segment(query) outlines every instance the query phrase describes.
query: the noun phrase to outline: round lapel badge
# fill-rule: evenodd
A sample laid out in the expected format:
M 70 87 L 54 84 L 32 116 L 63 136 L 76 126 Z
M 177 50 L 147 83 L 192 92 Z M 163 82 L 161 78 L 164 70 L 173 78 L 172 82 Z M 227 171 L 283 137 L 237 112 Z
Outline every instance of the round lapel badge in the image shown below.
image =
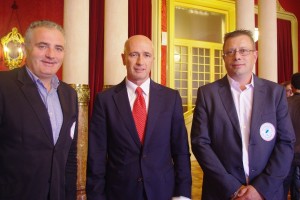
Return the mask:
M 275 136 L 275 128 L 273 124 L 267 122 L 267 123 L 262 124 L 260 128 L 260 136 L 261 136 L 263 140 L 267 141 L 271 141 Z

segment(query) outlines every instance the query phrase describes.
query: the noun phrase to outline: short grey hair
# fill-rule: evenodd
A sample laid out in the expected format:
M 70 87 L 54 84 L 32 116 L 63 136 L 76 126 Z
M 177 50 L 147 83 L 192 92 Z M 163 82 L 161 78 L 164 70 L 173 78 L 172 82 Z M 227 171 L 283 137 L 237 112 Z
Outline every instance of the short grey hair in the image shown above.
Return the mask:
M 35 28 L 43 27 L 51 29 L 55 29 L 59 31 L 65 36 L 65 34 L 64 30 L 61 25 L 58 24 L 52 21 L 46 20 L 41 20 L 39 21 L 35 21 L 31 23 L 25 33 L 25 47 L 28 47 L 30 44 L 32 37 L 32 33 Z

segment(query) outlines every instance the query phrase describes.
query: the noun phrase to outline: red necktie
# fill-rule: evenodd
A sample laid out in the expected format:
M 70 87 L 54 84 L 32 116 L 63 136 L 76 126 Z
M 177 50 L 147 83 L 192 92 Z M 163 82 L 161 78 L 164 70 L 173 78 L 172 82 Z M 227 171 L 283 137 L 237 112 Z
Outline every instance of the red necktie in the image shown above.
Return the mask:
M 146 122 L 147 115 L 146 111 L 146 107 L 145 100 L 143 96 L 143 92 L 141 88 L 139 87 L 138 86 L 136 90 L 137 96 L 133 106 L 133 110 L 132 112 L 136 127 L 141 143 L 143 144 L 144 140 L 144 134 Z

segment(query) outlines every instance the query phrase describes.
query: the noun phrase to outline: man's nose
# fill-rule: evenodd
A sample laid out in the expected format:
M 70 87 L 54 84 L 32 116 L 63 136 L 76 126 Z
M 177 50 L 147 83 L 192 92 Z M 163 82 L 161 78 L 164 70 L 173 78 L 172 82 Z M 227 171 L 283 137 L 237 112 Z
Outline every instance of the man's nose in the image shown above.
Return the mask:
M 242 56 L 238 50 L 235 50 L 234 53 L 234 55 L 233 55 L 236 60 L 239 60 L 241 57 Z
M 46 50 L 46 56 L 52 58 L 54 56 L 54 52 L 53 49 L 49 48 Z
M 144 59 L 142 55 L 139 55 L 137 59 L 137 63 L 140 64 L 142 64 Z

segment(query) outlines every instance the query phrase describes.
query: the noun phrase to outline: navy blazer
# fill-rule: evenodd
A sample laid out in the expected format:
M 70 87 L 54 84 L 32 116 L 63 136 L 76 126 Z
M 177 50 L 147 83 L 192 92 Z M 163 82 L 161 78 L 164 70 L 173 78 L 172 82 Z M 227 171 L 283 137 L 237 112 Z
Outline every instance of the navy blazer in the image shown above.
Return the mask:
M 241 134 L 237 112 L 234 103 L 227 77 L 226 76 L 215 82 L 199 88 L 192 126 L 191 135 L 192 150 L 204 172 L 202 194 L 202 199 L 209 200 L 229 199 L 232 194 L 239 189 L 240 185 L 246 185 L 246 182 L 242 159 L 242 145 Z M 283 194 L 283 180 L 287 176 L 293 156 L 293 147 L 295 138 L 290 118 L 288 112 L 288 107 L 284 88 L 277 84 L 266 80 L 261 79 L 254 75 L 254 91 L 250 129 L 250 134 L 248 151 L 249 155 L 249 184 L 254 186 L 259 193 L 267 200 L 277 199 L 280 200 L 284 199 Z M 272 132 L 274 137 L 267 138 L 268 135 L 261 130 L 265 127 L 273 127 L 275 128 Z
M 138 200 L 143 199 L 140 194 L 146 196 L 148 200 L 166 200 L 170 199 L 174 196 L 180 196 L 191 197 L 191 185 L 190 156 L 188 144 L 186 128 L 184 123 L 181 98 L 179 92 L 150 81 L 150 95 L 148 113 L 144 145 L 141 145 L 137 132 L 129 103 L 125 80 L 123 82 L 97 95 L 90 127 L 89 142 L 87 180 L 87 196 L 89 200 L 114 199 L 131 199 Z
M 21 67 L 10 71 L 0 72 L 0 199 L 18 200 L 39 199 L 57 200 L 74 199 L 76 196 L 76 139 L 77 135 L 76 130 L 71 134 L 71 127 L 75 125 L 77 120 L 77 95 L 74 89 L 62 82 L 60 84 L 58 88 L 58 93 L 63 115 L 63 122 L 57 143 L 54 146 L 51 124 L 47 110 L 39 94 L 37 87 L 28 74 L 25 67 Z

